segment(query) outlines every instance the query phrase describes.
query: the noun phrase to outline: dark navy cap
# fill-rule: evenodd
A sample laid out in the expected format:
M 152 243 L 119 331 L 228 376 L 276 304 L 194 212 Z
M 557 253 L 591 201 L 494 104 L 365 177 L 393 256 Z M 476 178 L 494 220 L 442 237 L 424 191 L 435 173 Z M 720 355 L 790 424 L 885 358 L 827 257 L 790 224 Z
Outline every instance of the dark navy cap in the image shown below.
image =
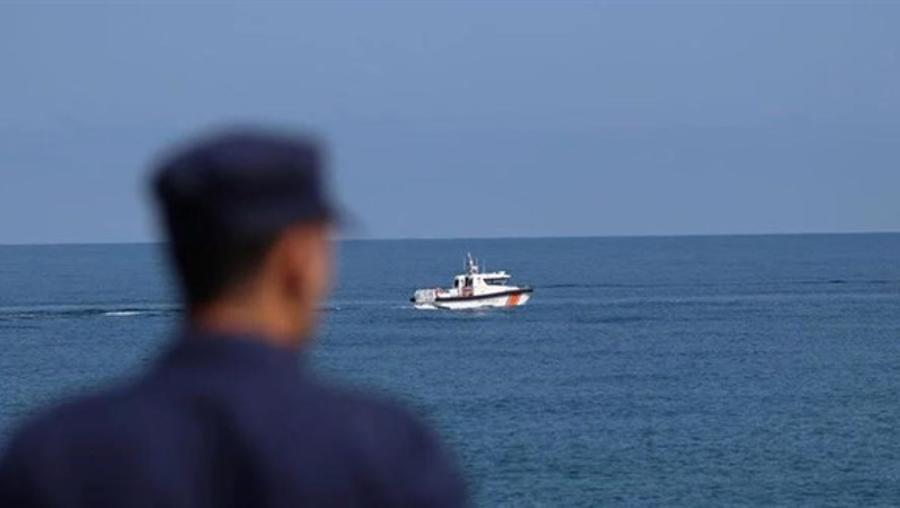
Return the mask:
M 250 129 L 231 131 L 212 136 L 186 146 L 160 164 L 155 174 L 154 189 L 164 213 L 172 236 L 203 241 L 211 235 L 238 238 L 271 235 L 292 224 L 306 221 L 335 219 L 335 211 L 325 189 L 323 174 L 323 156 L 317 142 L 309 137 Z

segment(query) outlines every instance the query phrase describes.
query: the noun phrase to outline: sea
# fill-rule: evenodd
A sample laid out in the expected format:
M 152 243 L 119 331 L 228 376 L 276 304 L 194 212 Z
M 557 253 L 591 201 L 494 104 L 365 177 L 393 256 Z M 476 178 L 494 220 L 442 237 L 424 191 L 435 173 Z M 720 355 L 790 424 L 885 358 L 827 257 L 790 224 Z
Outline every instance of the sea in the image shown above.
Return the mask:
M 837 235 L 357 241 L 338 242 L 335 288 L 322 309 L 321 327 L 308 354 L 308 367 L 334 382 L 388 394 L 405 403 L 436 428 L 464 470 L 475 506 L 587 506 L 610 505 L 695 506 L 900 506 L 900 234 Z M 27 416 L 51 402 L 136 375 L 152 363 L 182 318 L 161 246 L 153 244 L 125 245 L 0 246 L 0 445 Z M 491 269 L 510 270 L 514 282 L 535 286 L 533 300 L 521 308 L 462 312 L 413 309 L 408 300 L 415 288 L 448 285 L 470 251 Z

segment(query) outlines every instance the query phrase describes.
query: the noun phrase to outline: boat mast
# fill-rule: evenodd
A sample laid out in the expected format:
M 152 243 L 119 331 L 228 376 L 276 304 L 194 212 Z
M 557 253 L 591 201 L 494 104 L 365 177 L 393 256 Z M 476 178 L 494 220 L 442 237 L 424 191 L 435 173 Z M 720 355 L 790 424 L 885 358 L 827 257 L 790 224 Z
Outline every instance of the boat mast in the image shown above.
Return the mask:
M 475 260 L 469 251 L 466 258 L 466 273 L 470 274 L 474 274 L 479 272 L 479 268 Z

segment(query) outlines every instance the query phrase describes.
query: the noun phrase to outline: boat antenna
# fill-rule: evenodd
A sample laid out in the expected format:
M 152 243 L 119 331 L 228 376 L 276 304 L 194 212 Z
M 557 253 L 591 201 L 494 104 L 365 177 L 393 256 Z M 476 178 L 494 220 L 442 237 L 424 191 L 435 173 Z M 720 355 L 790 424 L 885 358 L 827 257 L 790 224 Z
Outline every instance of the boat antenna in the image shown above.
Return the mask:
M 466 258 L 465 268 L 466 272 L 470 274 L 475 273 L 479 273 L 480 271 L 479 267 L 476 261 L 469 251 Z

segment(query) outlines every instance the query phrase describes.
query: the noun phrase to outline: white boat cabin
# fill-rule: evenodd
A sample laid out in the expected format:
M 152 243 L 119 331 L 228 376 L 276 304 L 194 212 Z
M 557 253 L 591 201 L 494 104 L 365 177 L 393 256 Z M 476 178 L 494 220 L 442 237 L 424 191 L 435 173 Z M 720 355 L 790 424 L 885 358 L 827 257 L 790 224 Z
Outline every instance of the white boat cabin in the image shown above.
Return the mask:
M 477 294 L 483 294 L 505 289 L 509 287 L 508 283 L 510 279 L 510 275 L 504 271 L 484 273 L 479 273 L 477 265 L 472 265 L 474 271 L 469 270 L 466 274 L 454 276 L 453 287 L 461 296 L 471 296 Z

